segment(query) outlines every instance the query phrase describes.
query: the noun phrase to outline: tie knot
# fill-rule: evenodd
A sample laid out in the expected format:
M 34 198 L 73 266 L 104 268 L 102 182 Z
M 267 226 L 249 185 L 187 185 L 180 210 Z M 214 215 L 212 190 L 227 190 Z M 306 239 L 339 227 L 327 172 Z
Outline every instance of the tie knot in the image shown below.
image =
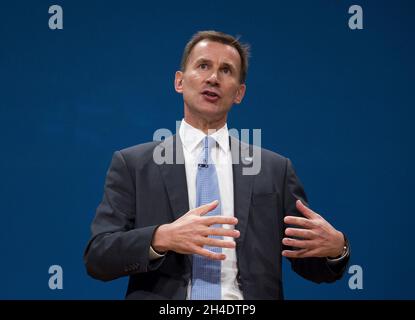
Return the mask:
M 204 139 L 204 148 L 208 149 L 209 153 L 215 145 L 216 144 L 216 140 L 210 136 L 206 136 Z

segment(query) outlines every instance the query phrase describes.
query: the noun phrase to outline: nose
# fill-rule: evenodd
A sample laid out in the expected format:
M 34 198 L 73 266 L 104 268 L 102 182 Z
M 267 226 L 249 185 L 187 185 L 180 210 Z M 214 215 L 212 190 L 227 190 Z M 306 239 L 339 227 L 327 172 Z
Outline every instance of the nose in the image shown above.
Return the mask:
M 211 85 L 212 86 L 218 86 L 219 84 L 218 76 L 217 71 L 213 71 L 207 78 L 206 80 L 207 84 Z

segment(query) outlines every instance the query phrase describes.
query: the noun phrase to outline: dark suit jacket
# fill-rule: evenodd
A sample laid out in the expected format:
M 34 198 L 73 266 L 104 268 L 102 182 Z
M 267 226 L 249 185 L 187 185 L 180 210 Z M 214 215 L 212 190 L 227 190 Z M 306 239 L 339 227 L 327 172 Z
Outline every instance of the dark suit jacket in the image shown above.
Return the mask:
M 123 276 L 130 276 L 126 299 L 185 299 L 192 268 L 192 256 L 169 252 L 163 258 L 149 261 L 149 249 L 155 229 L 162 224 L 170 223 L 188 211 L 189 207 L 185 169 L 183 164 L 156 164 L 153 160 L 153 152 L 156 147 L 160 150 L 172 150 L 176 159 L 183 159 L 181 141 L 174 136 L 162 142 L 150 142 L 115 152 L 106 179 L 103 199 L 98 208 L 92 226 L 92 236 L 85 251 L 84 258 L 88 274 L 95 278 L 106 281 Z M 285 215 L 302 215 L 296 210 L 295 202 L 298 198 L 306 203 L 306 195 L 289 159 L 265 149 L 257 149 L 261 155 L 261 171 L 256 175 L 242 175 L 244 165 L 242 161 L 234 161 L 237 156 L 245 151 L 252 153 L 254 147 L 232 139 L 236 144 L 231 143 L 234 164 L 233 165 L 234 195 L 234 213 L 240 222 L 236 227 L 240 232 L 240 237 L 236 241 L 236 250 L 238 265 L 238 280 L 245 299 L 283 299 L 282 278 L 282 243 L 285 227 L 283 220 Z M 345 270 L 348 258 L 333 266 L 329 265 L 325 258 L 291 259 L 292 269 L 305 278 L 315 282 L 332 282 L 340 278 Z M 235 153 L 235 145 L 243 151 Z

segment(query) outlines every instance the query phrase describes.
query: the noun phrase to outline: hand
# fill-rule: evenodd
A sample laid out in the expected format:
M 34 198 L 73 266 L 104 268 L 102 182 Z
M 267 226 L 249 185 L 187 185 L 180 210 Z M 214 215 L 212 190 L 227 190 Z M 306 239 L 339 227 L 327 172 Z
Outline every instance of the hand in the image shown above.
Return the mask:
M 234 241 L 221 240 L 207 237 L 211 235 L 238 238 L 240 234 L 238 230 L 210 227 L 216 224 L 223 224 L 236 225 L 238 221 L 236 217 L 212 216 L 204 217 L 204 215 L 216 208 L 219 203 L 217 200 L 211 203 L 204 205 L 189 211 L 178 219 L 170 224 L 165 224 L 158 227 L 153 237 L 152 246 L 156 251 L 161 252 L 172 251 L 183 254 L 197 254 L 215 260 L 223 260 L 227 257 L 222 253 L 215 253 L 202 247 L 206 245 L 214 247 L 231 248 L 235 248 L 236 245 Z
M 284 223 L 298 226 L 305 229 L 287 227 L 285 231 L 285 234 L 290 237 L 298 237 L 302 238 L 301 240 L 285 237 L 282 242 L 285 245 L 298 248 L 300 250 L 286 250 L 282 251 L 282 255 L 286 257 L 293 258 L 320 257 L 326 257 L 333 258 L 342 254 L 345 243 L 344 235 L 339 231 L 338 231 L 320 215 L 308 208 L 299 200 L 297 200 L 296 205 L 297 208 L 305 217 L 286 216 L 284 219 Z

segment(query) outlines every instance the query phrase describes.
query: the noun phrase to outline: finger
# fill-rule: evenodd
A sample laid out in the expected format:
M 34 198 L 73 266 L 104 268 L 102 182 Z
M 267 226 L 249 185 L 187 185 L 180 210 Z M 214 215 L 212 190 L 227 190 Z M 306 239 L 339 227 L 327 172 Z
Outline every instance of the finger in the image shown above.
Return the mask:
M 309 249 L 307 249 L 303 249 L 299 250 L 284 250 L 282 251 L 282 255 L 288 258 L 300 258 L 304 257 L 304 253 L 305 255 L 308 250 Z
M 192 209 L 192 213 L 202 216 L 213 210 L 218 206 L 219 202 L 218 200 L 215 200 L 212 202 L 198 207 L 193 210 Z
M 300 250 L 284 250 L 282 253 L 282 255 L 288 258 L 301 258 L 320 257 L 324 257 L 324 255 L 320 255 L 317 250 L 313 250 L 304 249 Z
M 229 237 L 238 238 L 240 235 L 240 231 L 238 230 L 229 229 L 219 228 L 207 228 L 205 232 L 202 234 L 205 236 L 213 235 L 214 236 L 218 236 Z
M 226 255 L 222 253 L 215 253 L 206 249 L 199 247 L 195 247 L 194 249 L 194 253 L 210 259 L 215 260 L 224 260 L 226 259 Z
M 208 226 L 210 226 L 216 224 L 224 224 L 235 225 L 238 223 L 238 219 L 234 217 L 216 216 L 209 216 L 203 218 L 203 223 Z
M 284 223 L 294 225 L 309 229 L 312 229 L 314 226 L 313 222 L 311 220 L 301 217 L 290 216 L 286 216 L 284 219 Z
M 315 212 L 304 205 L 301 200 L 297 200 L 296 202 L 296 206 L 299 211 L 307 218 L 314 218 L 316 214 Z
M 284 245 L 302 249 L 312 249 L 314 244 L 312 241 L 308 240 L 301 240 L 289 238 L 283 238 L 282 242 Z
M 298 237 L 311 240 L 316 238 L 317 237 L 316 233 L 310 230 L 297 228 L 287 228 L 285 229 L 285 233 L 287 236 L 294 237 Z
M 233 241 L 222 240 L 208 237 L 205 237 L 203 243 L 208 246 L 213 247 L 227 248 L 231 248 L 232 249 L 236 247 L 236 243 Z

